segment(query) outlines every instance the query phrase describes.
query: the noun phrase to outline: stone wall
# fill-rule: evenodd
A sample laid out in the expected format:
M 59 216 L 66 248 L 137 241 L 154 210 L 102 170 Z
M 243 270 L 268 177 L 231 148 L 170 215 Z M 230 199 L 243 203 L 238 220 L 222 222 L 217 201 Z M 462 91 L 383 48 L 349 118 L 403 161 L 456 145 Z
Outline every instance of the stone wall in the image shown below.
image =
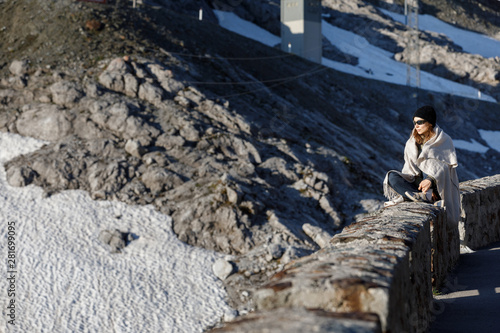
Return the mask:
M 449 273 L 457 263 L 460 255 L 460 244 L 458 228 L 456 223 L 447 220 L 445 210 L 440 214 L 431 223 L 431 232 L 432 254 L 431 261 L 432 283 L 433 287 L 439 288 L 443 283 Z
M 467 246 L 472 249 L 476 249 L 486 246 L 491 243 L 500 241 L 500 174 L 493 176 L 461 183 L 461 196 L 462 204 L 461 221 L 459 225 L 460 238 L 463 245 Z
M 500 175 L 461 183 L 462 219 L 458 225 L 447 221 L 444 209 L 429 204 L 403 203 L 383 209 L 345 228 L 341 233 L 334 236 L 326 247 L 313 254 L 290 263 L 268 283 L 254 293 L 256 311 L 213 332 L 300 332 L 305 331 L 326 332 L 422 332 L 427 330 L 430 318 L 430 307 L 432 300 L 432 286 L 439 286 L 457 262 L 460 254 L 460 242 L 472 248 L 480 247 L 500 239 Z
M 231 332 L 236 333 L 275 333 L 279 332 L 294 333 L 325 332 L 372 332 L 377 333 L 381 332 L 379 319 L 377 315 L 368 313 L 338 313 L 315 309 L 295 308 L 291 309 L 283 308 L 267 311 L 260 311 L 249 314 L 225 325 L 224 327 L 215 329 L 210 332 L 215 333 Z
M 310 256 L 297 260 L 289 265 L 267 285 L 263 286 L 254 296 L 257 310 L 268 310 L 286 307 L 318 308 L 333 312 L 364 312 L 377 314 L 383 331 L 389 330 L 394 332 L 413 331 L 412 326 L 429 321 L 429 304 L 432 300 L 430 226 L 442 212 L 434 206 L 411 203 L 405 203 L 394 207 L 387 208 L 348 227 L 341 233 L 334 236 L 327 247 Z

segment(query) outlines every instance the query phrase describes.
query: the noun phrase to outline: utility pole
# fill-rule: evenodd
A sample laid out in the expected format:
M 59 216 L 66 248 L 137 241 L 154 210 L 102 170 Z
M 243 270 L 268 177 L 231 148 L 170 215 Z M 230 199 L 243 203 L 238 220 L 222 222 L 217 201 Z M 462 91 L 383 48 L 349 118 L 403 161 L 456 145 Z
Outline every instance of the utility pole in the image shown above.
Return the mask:
M 405 10 L 406 24 L 408 28 L 408 34 L 407 55 L 406 59 L 407 65 L 407 85 L 410 86 L 420 87 L 420 60 L 419 37 L 418 15 L 419 11 L 419 4 L 418 0 L 405 0 Z

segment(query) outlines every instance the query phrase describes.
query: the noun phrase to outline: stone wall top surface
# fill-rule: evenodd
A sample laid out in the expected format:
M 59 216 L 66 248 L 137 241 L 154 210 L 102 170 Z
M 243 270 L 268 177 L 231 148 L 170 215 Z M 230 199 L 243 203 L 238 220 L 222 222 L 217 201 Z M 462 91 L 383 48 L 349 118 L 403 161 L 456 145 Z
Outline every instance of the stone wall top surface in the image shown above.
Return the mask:
M 239 333 L 243 332 L 248 333 L 280 332 L 293 333 L 316 332 L 329 333 L 327 332 L 344 333 L 353 333 L 358 332 L 369 333 L 376 333 L 381 332 L 380 323 L 377 315 L 369 313 L 334 313 L 316 309 L 314 310 L 308 310 L 303 308 L 283 309 L 284 308 L 270 311 L 252 313 L 246 316 L 228 324 L 226 326 L 212 330 L 213 333 Z

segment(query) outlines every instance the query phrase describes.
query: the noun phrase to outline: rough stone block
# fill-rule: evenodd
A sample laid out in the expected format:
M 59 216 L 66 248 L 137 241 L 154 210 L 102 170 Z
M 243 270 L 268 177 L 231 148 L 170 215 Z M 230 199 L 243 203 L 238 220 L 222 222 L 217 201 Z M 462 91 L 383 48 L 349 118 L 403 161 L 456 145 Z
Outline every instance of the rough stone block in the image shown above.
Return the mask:
M 460 183 L 462 205 L 461 220 L 459 225 L 460 239 L 462 244 L 472 249 L 478 249 L 494 242 L 500 241 L 500 174 L 494 176 L 488 177 Z
M 381 332 L 380 323 L 376 315 L 368 313 L 337 313 L 320 310 L 309 310 L 302 308 L 296 308 L 292 309 L 280 309 L 269 311 L 256 312 L 228 324 L 224 327 L 214 329 L 209 332 L 213 333 L 232 332 L 260 333 L 275 332 L 300 333 L 308 332 L 339 333 L 372 333 Z

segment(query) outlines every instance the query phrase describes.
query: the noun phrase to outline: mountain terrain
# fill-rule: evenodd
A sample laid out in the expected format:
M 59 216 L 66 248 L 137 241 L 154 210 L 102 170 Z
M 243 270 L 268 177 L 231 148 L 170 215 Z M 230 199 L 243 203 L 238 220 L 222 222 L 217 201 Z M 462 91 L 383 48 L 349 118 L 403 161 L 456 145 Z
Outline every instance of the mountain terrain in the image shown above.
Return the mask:
M 130 204 L 149 205 L 172 217 L 174 233 L 186 243 L 227 254 L 224 278 L 233 306 L 243 312 L 252 309 L 251 291 L 292 260 L 317 250 L 327 238 L 362 216 L 383 207 L 382 180 L 389 169 L 402 169 L 404 145 L 412 129 L 412 114 L 420 105 L 431 104 L 438 110 L 438 123 L 453 139 L 477 142 L 487 146 L 478 130 L 499 131 L 499 104 L 392 84 L 345 74 L 245 38 L 219 27 L 212 9 L 231 11 L 279 36 L 279 1 L 143 1 L 134 9 L 131 1 L 109 0 L 104 4 L 74 1 L 0 0 L 0 130 L 44 140 L 46 144 L 38 151 L 14 159 L 5 164 L 8 181 L 12 186 L 40 185 L 47 195 L 70 189 L 82 189 L 98 200 L 119 200 Z M 500 58 L 487 58 L 466 53 L 445 35 L 420 31 L 422 69 L 456 82 L 470 85 L 500 101 Z M 359 34 L 375 45 L 395 54 L 396 60 L 405 61 L 407 28 L 386 16 L 379 8 L 401 11 L 402 1 L 323 0 L 322 5 L 327 22 Z M 464 28 L 500 39 L 499 1 L 421 1 L 420 11 Z M 483 153 L 457 149 L 460 181 L 500 173 L 500 152 L 491 148 Z M 324 41 L 324 57 L 355 64 L 356 60 Z M 199 8 L 203 8 L 204 20 L 198 20 Z

